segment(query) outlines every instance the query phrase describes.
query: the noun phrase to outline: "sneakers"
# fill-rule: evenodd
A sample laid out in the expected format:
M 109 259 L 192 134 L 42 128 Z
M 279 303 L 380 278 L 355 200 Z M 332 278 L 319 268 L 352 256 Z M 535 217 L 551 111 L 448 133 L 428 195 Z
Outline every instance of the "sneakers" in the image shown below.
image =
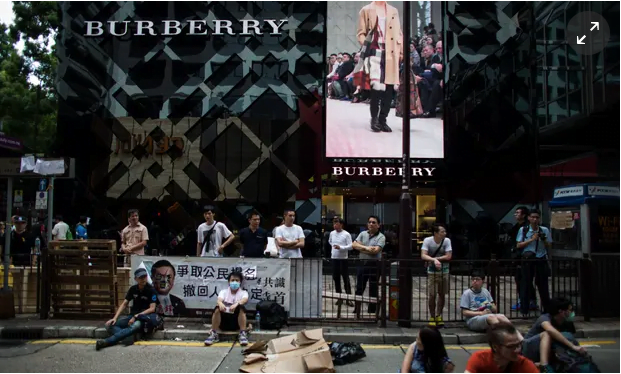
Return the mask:
M 442 316 L 437 316 L 435 319 L 436 322 L 436 326 L 441 327 L 445 326 L 443 321 Z
M 240 345 L 243 346 L 244 346 L 248 345 L 249 341 L 248 342 L 247 332 L 245 331 L 241 331 L 239 334 L 238 340 Z
M 211 331 L 209 336 L 204 342 L 205 346 L 209 346 L 215 343 L 219 342 L 219 337 L 216 331 L 212 330 Z
M 531 301 L 529 308 L 531 311 L 535 311 L 539 310 L 539 306 L 538 306 L 536 301 Z M 520 309 L 520 304 L 518 301 L 517 303 L 511 306 L 511 310 L 515 311 L 519 311 Z
M 434 327 L 438 326 L 437 325 L 436 322 L 436 318 L 434 317 L 430 317 L 429 322 L 429 326 Z
M 518 301 L 517 303 L 511 306 L 511 310 L 516 311 L 520 310 L 520 304 Z

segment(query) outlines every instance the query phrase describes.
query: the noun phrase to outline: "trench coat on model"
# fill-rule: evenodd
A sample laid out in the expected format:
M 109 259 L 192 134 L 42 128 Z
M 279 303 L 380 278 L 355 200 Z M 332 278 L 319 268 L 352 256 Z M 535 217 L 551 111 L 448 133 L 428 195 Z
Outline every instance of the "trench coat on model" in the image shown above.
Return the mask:
M 398 12 L 396 8 L 386 3 L 386 23 L 385 46 L 386 58 L 385 75 L 385 79 L 384 83 L 388 85 L 399 85 L 399 64 L 403 56 L 403 37 Z M 362 46 L 367 35 L 374 30 L 377 22 L 377 15 L 374 4 L 372 3 L 365 6 L 360 10 L 359 15 L 357 31 L 357 38 Z

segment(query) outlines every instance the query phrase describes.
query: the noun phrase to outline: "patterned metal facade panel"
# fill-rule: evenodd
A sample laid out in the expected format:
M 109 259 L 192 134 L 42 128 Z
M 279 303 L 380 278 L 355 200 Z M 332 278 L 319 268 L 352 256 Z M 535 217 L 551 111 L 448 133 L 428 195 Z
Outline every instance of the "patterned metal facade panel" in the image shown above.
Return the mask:
M 62 25 L 58 47 L 59 136 L 62 152 L 78 159 L 77 174 L 85 186 L 90 200 L 100 202 L 116 218 L 128 204 L 144 206 L 148 200 L 150 209 L 166 209 L 178 201 L 194 217 L 199 204 L 216 203 L 227 217 L 220 217 L 238 226 L 246 223 L 236 206 L 243 204 L 244 209 L 259 208 L 265 217 L 281 214 L 285 207 L 293 208 L 300 194 L 306 201 L 321 194 L 307 184 L 309 180 L 319 181 L 315 160 L 321 135 L 321 114 L 316 113 L 320 99 L 316 93 L 323 79 L 325 2 L 113 2 L 60 2 Z M 281 35 L 263 35 L 240 36 L 242 19 L 267 20 L 287 20 Z M 108 32 L 96 37 L 85 37 L 86 21 L 129 22 L 129 35 L 112 37 Z M 231 20 L 235 35 L 213 36 L 213 20 Z M 163 20 L 180 20 L 184 31 L 174 36 L 163 36 Z M 191 20 L 207 20 L 208 36 L 187 35 Z M 136 21 L 153 21 L 157 35 L 136 35 Z

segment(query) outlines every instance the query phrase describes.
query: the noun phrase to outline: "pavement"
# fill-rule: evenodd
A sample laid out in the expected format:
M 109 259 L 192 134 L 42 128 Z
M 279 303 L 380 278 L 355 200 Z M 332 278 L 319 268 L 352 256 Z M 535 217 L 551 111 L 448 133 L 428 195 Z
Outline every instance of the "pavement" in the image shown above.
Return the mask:
M 424 323 L 415 324 L 410 328 L 401 328 L 391 323 L 388 327 L 382 328 L 367 324 L 325 324 L 297 324 L 284 328 L 281 332 L 265 330 L 251 332 L 252 340 L 269 340 L 278 336 L 289 335 L 305 329 L 323 328 L 326 341 L 354 342 L 366 344 L 410 344 L 419 329 Z M 55 320 L 57 319 L 41 320 L 32 315 L 28 316 L 21 315 L 11 320 L 0 320 L 0 338 L 5 339 L 29 340 L 48 339 L 99 339 L 107 336 L 102 321 Z M 165 322 L 165 330 L 154 333 L 153 340 L 204 341 L 211 326 L 205 320 L 184 318 L 174 319 L 168 318 Z M 586 322 L 579 320 L 575 321 L 576 331 L 576 338 L 583 339 L 620 338 L 619 319 L 599 319 L 596 321 Z M 485 334 L 471 332 L 463 327 L 463 323 L 455 322 L 446 324 L 442 332 L 446 344 L 467 344 L 486 343 Z M 525 334 L 534 320 L 513 320 L 514 325 Z M 236 334 L 221 335 L 221 340 L 235 341 Z
M 216 373 L 238 372 L 243 359 L 242 348 L 234 342 L 219 343 L 211 347 L 204 347 L 201 342 L 155 341 L 144 341 L 128 347 L 118 346 L 107 348 L 98 352 L 94 350 L 94 339 L 52 339 L 27 341 L 11 340 L 0 340 L 0 372 L 129 372 L 133 373 L 150 372 L 203 372 Z M 347 365 L 335 367 L 336 372 L 361 373 L 395 373 L 401 364 L 407 345 L 376 345 L 362 344 L 366 357 Z M 580 340 L 602 372 L 619 372 L 619 337 L 614 339 L 598 340 Z M 455 372 L 463 372 L 470 355 L 478 350 L 487 349 L 487 345 L 457 345 L 447 344 L 447 353 L 456 366 Z

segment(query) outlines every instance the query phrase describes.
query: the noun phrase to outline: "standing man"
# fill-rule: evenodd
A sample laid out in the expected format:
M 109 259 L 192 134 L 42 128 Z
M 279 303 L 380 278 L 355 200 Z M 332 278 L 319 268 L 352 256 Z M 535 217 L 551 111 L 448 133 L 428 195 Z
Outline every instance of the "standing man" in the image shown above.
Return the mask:
M 353 248 L 352 238 L 350 233 L 343 229 L 344 221 L 338 217 L 333 218 L 333 225 L 334 231 L 330 232 L 329 243 L 331 246 L 331 254 L 333 274 L 333 278 L 335 285 L 335 289 L 338 294 L 342 293 L 341 282 L 341 276 L 343 279 L 346 294 L 351 294 L 351 287 L 348 269 L 348 251 Z M 335 305 L 341 305 L 344 300 L 338 299 Z M 352 302 L 348 301 L 346 305 L 353 306 Z
M 63 217 L 61 215 L 57 215 L 55 218 L 55 224 L 52 231 L 53 239 L 54 240 L 67 240 L 67 235 L 70 230 L 69 225 L 67 224 L 63 221 Z
M 364 261 L 357 269 L 357 274 L 356 295 L 362 296 L 365 290 L 367 281 L 369 284 L 369 297 L 374 298 L 378 298 L 378 279 L 379 261 L 381 254 L 386 242 L 385 236 L 379 231 L 380 225 L 380 220 L 377 216 L 371 215 L 368 219 L 367 226 L 368 230 L 361 232 L 353 244 L 353 249 L 360 251 L 360 259 Z M 377 303 L 369 303 L 368 312 L 372 314 L 376 313 Z M 354 311 L 355 315 L 360 313 L 360 302 L 356 302 L 356 306 Z
M 528 208 L 524 206 L 520 206 L 515 211 L 514 216 L 516 223 L 509 232 L 509 244 L 511 245 L 512 257 L 519 259 L 522 257 L 522 250 L 518 249 L 516 243 L 520 240 L 517 240 L 519 231 L 524 227 L 528 227 L 529 223 L 527 219 L 529 214 Z M 520 310 L 520 304 L 519 300 L 522 272 L 521 264 L 518 260 L 516 263 L 516 272 L 515 276 L 516 288 L 518 296 L 518 302 L 510 307 L 513 310 Z M 534 298 L 530 302 L 530 310 L 537 310 L 538 306 L 536 300 L 536 294 L 532 281 L 529 285 L 530 289 L 529 294 Z
M 232 244 L 235 238 L 231 231 L 222 223 L 214 220 L 215 212 L 215 208 L 210 205 L 204 207 L 203 211 L 205 222 L 200 225 L 197 230 L 197 256 L 202 257 L 224 257 L 225 248 Z
M 120 251 L 126 255 L 126 264 L 129 264 L 129 255 L 144 255 L 144 249 L 149 239 L 148 231 L 146 227 L 139 222 L 139 213 L 137 209 L 130 209 L 128 212 L 128 226 L 125 227 L 121 233 L 122 245 Z
M 240 257 L 243 258 L 247 257 L 250 258 L 262 258 L 268 243 L 267 235 L 268 236 L 267 231 L 259 226 L 261 219 L 259 214 L 255 209 L 248 214 L 249 226 L 240 230 L 239 235 L 240 241 L 243 245 Z
M 294 225 L 295 215 L 295 211 L 288 209 L 284 210 L 284 224 L 276 228 L 274 232 L 274 235 L 279 252 L 279 258 L 302 258 L 301 248 L 303 248 L 305 244 L 305 236 L 301 227 L 295 224 Z
M 13 266 L 25 266 L 23 267 L 31 266 L 31 250 L 34 245 L 34 238 L 26 229 L 27 224 L 25 218 L 21 216 L 15 216 L 13 219 L 15 229 L 8 234 L 11 235 L 11 243 L 10 254 Z
M 88 239 L 87 226 L 87 217 L 85 216 L 81 216 L 80 215 L 79 222 L 76 226 L 76 239 L 79 239 L 84 240 Z
M 446 237 L 447 233 L 445 227 L 440 224 L 433 224 L 433 236 L 428 237 L 423 240 L 421 259 L 427 261 L 428 285 L 428 291 L 429 303 L 428 305 L 430 316 L 429 326 L 443 326 L 442 312 L 444 308 L 446 295 L 450 290 L 449 263 L 452 257 L 452 249 L 450 239 Z
M 517 240 L 517 248 L 522 251 L 522 259 L 527 261 L 522 261 L 522 276 L 520 288 L 520 313 L 524 316 L 528 315 L 530 301 L 536 297 L 529 286 L 533 281 L 533 277 L 537 287 L 542 305 L 547 308 L 550 299 L 548 281 L 550 274 L 550 269 L 547 261 L 548 251 L 552 243 L 549 229 L 540 225 L 541 214 L 539 210 L 534 209 L 529 212 L 529 219 L 530 225 L 519 229 Z
M 143 268 L 138 268 L 134 273 L 137 284 L 130 287 L 123 302 L 119 307 L 114 317 L 105 323 L 108 333 L 111 335 L 106 339 L 97 341 L 95 346 L 97 351 L 103 348 L 114 345 L 123 340 L 131 337 L 143 327 L 145 323 L 149 322 L 156 316 L 152 315 L 156 312 L 157 297 L 155 291 L 152 286 L 148 284 L 147 277 L 147 271 Z M 121 313 L 126 309 L 130 301 L 132 301 L 130 315 L 120 318 Z

